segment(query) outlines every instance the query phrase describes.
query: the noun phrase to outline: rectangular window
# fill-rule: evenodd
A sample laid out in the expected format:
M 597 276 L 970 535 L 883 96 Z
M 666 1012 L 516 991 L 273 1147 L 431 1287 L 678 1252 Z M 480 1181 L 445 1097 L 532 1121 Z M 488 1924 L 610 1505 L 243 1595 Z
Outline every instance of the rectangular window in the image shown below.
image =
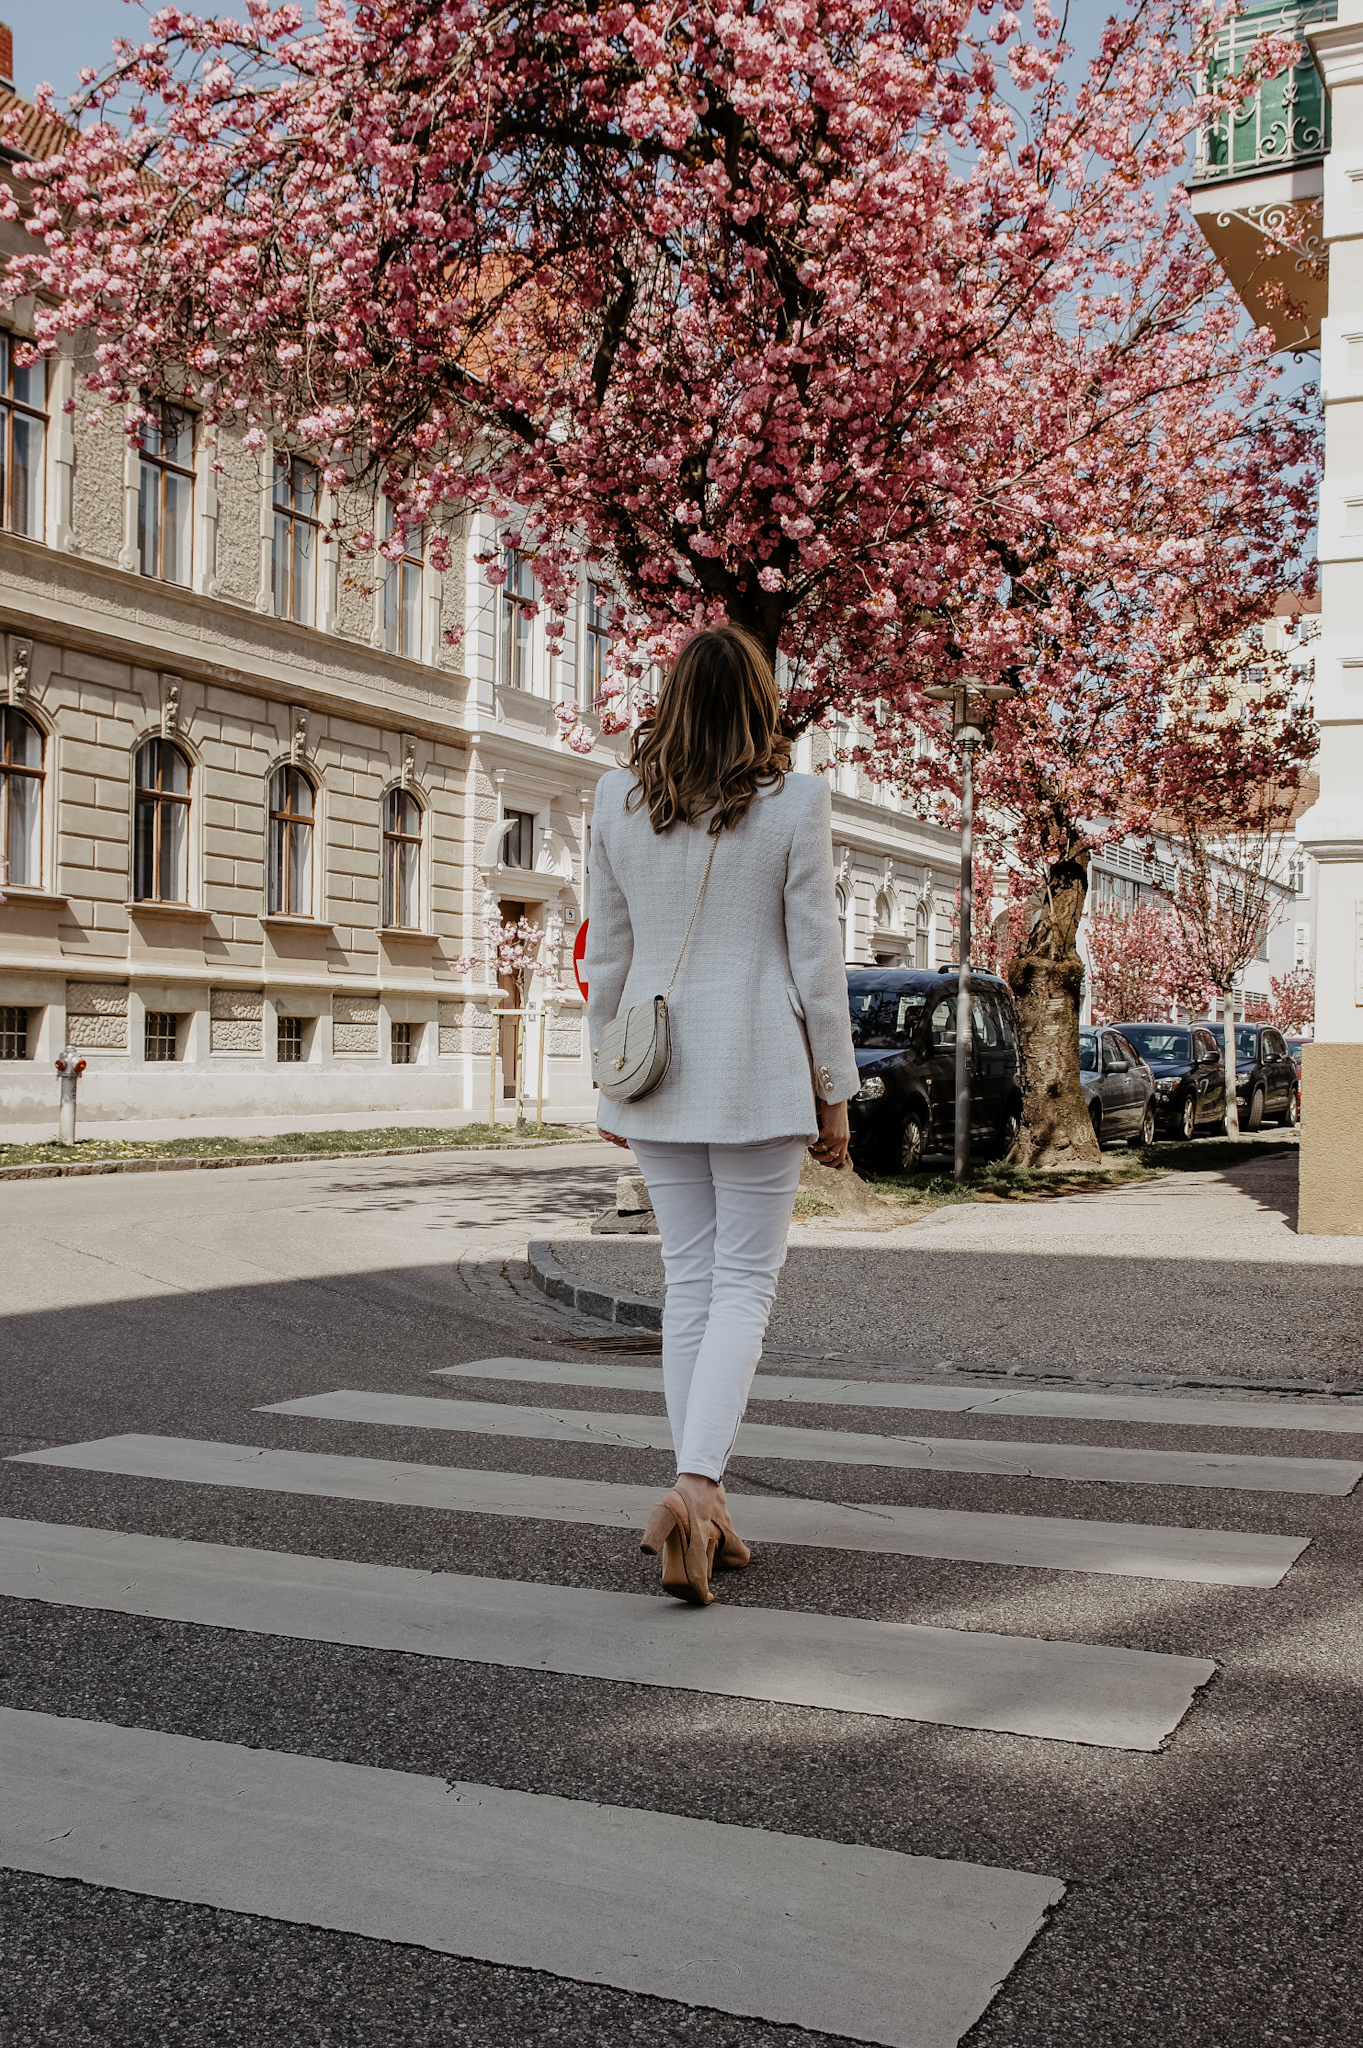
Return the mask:
M 1309 924 L 1297 924 L 1294 933 L 1294 965 L 1305 966 L 1309 960 Z
M 138 510 L 138 543 L 141 574 L 171 583 L 187 585 L 191 579 L 194 435 L 194 419 L 186 410 L 158 401 L 148 408 L 153 416 L 142 423 Z
M 274 464 L 273 505 L 272 580 L 274 615 L 307 625 L 315 624 L 317 568 L 320 546 L 320 480 L 317 465 L 296 456 L 277 455 Z
M 589 583 L 587 587 L 584 622 L 584 657 L 582 683 L 579 700 L 582 707 L 589 708 L 598 703 L 603 689 L 609 650 L 606 606 L 610 594 L 597 584 Z
M 26 1008 L 5 1006 L 0 1009 L 0 1061 L 24 1060 L 28 1059 L 28 1012 Z
M 508 867 L 532 869 L 534 859 L 534 814 L 509 810 L 506 814 L 508 827 L 503 840 L 503 864 Z
M 401 559 L 393 561 L 384 560 L 383 607 L 384 644 L 387 651 L 415 660 L 422 658 L 421 608 L 423 565 L 420 532 L 411 529 L 406 536 Z M 390 538 L 393 532 L 393 516 L 391 502 L 383 500 L 384 539 Z
M 16 887 L 40 887 L 41 878 L 41 834 L 44 742 L 40 730 L 22 711 L 0 705 L 0 879 Z
M 42 360 L 25 369 L 15 362 L 16 336 L 0 331 L 0 523 L 10 531 L 36 539 L 43 538 L 47 368 Z
M 413 1060 L 413 1026 L 409 1023 L 393 1022 L 391 1026 L 391 1063 L 396 1064 L 410 1064 Z
M 534 688 L 531 633 L 533 614 L 525 609 L 534 603 L 535 582 L 532 562 L 518 550 L 507 548 L 504 553 L 505 580 L 501 593 L 501 682 L 506 687 L 532 693 Z
M 303 1031 L 303 1019 L 296 1017 L 279 1016 L 277 1024 L 277 1059 L 279 1063 L 302 1063 L 304 1058 Z
M 1270 958 L 1269 945 L 1269 925 L 1266 919 L 1260 924 L 1256 937 L 1256 946 L 1255 957 L 1262 961 L 1266 961 Z
M 188 846 L 190 770 L 187 759 L 173 743 L 163 739 L 148 740 L 138 751 L 135 767 L 134 900 L 188 902 Z
M 174 1061 L 177 1057 L 177 1037 L 178 1017 L 172 1013 L 147 1011 L 145 1021 L 145 1044 L 144 1057 L 147 1062 L 164 1061 Z
M 418 929 L 420 920 L 420 864 L 422 813 L 416 799 L 403 789 L 389 791 L 385 804 L 384 827 L 383 922 L 388 929 Z

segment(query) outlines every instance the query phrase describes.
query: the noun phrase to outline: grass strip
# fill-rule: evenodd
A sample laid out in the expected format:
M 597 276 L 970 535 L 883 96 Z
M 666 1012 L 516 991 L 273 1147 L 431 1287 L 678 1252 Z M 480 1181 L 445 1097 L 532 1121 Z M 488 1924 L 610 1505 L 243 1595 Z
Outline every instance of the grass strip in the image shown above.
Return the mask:
M 470 1124 L 453 1127 L 398 1127 L 357 1130 L 301 1131 L 240 1139 L 218 1136 L 195 1136 L 165 1141 L 86 1139 L 68 1147 L 55 1143 L 0 1145 L 0 1168 L 42 1164 L 70 1165 L 134 1160 L 312 1154 L 318 1155 L 388 1151 L 394 1149 L 447 1150 L 473 1146 L 508 1145 L 516 1141 L 569 1142 L 585 1135 L 577 1128 L 529 1122 L 520 1127 Z
M 1172 1172 L 1224 1172 L 1259 1158 L 1278 1157 L 1297 1149 L 1293 1144 L 1238 1143 L 1233 1140 L 1207 1140 L 1132 1148 L 1112 1156 L 1111 1164 L 1069 1173 L 1012 1166 L 1002 1161 L 988 1161 L 972 1167 L 968 1178 L 958 1183 L 947 1169 L 865 1176 L 878 1192 L 910 1209 L 927 1210 L 956 1204 L 1054 1200 L 1161 1178 Z

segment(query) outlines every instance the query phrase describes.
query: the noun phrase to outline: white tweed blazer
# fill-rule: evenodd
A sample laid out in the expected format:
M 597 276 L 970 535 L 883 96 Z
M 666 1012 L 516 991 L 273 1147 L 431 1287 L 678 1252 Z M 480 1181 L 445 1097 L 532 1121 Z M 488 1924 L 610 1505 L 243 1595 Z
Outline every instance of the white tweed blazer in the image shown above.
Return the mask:
M 626 1138 L 738 1144 L 817 1134 L 814 1088 L 828 1101 L 846 1100 L 858 1086 L 832 864 L 830 792 L 822 778 L 790 773 L 781 785 L 760 788 L 744 820 L 720 834 L 709 881 L 670 1002 L 672 1068 L 658 1090 L 636 1104 L 598 1098 L 600 1126 Z M 594 1050 L 604 1027 L 622 1011 L 667 990 L 712 844 L 704 820 L 655 834 L 645 806 L 625 807 L 636 778 L 623 768 L 607 774 L 598 785 L 591 840 L 589 920 L 585 960 L 590 1042 Z

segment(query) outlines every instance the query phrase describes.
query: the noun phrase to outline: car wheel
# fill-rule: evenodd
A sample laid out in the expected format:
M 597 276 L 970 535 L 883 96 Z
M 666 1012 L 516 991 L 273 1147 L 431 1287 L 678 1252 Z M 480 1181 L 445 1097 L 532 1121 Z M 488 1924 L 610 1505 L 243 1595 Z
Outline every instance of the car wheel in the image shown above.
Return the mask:
M 1138 1144 L 1142 1149 L 1154 1145 L 1156 1133 L 1156 1120 L 1153 1102 L 1149 1102 L 1146 1106 L 1137 1139 Z
M 1010 1107 L 1005 1113 L 999 1125 L 998 1138 L 999 1157 L 1005 1159 L 1009 1156 L 1017 1140 L 1020 1130 L 1020 1119 L 1017 1109 Z
M 1287 1107 L 1280 1120 L 1281 1125 L 1287 1128 L 1295 1127 L 1299 1120 L 1300 1108 L 1299 1096 L 1294 1088 L 1289 1091 Z
M 1095 1138 L 1101 1151 L 1102 1141 L 1102 1114 L 1101 1107 L 1096 1103 L 1092 1103 L 1089 1112 Z
M 1192 1140 L 1196 1134 L 1196 1097 L 1190 1092 L 1184 1099 L 1179 1119 L 1179 1133 L 1185 1141 Z
M 902 1127 L 900 1143 L 899 1165 L 902 1172 L 912 1173 L 920 1170 L 926 1146 L 926 1130 L 921 1118 L 915 1113 L 910 1113 Z
M 1249 1132 L 1257 1132 L 1262 1126 L 1265 1099 L 1263 1090 L 1256 1088 L 1251 1099 L 1245 1127 Z

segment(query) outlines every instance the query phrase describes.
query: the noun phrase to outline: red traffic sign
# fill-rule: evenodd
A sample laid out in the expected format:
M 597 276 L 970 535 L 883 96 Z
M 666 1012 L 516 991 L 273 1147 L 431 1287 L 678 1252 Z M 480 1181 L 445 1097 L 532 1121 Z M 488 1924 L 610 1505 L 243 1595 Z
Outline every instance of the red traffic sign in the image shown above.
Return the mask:
M 585 956 L 588 925 L 588 920 L 584 920 L 578 930 L 573 949 L 573 971 L 584 1000 L 588 997 L 588 985 L 583 976 L 581 964 Z

